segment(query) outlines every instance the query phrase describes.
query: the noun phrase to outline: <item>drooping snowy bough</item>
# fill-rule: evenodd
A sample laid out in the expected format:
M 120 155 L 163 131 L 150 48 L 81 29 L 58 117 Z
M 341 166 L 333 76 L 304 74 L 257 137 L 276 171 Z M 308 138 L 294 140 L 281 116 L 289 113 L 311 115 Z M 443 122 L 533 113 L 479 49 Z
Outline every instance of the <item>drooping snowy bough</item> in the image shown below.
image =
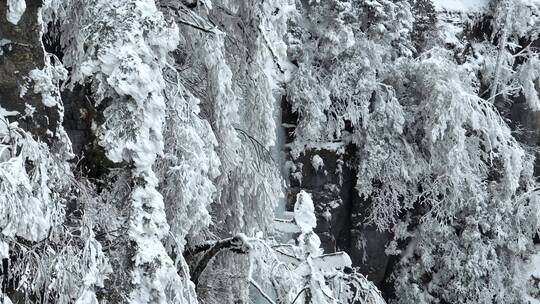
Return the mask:
M 356 189 L 368 203 L 369 224 L 392 233 L 395 238 L 385 251 L 398 257 L 393 277 L 397 303 L 506 303 L 523 301 L 521 267 L 533 248 L 533 238 L 538 228 L 538 187 L 533 174 L 534 154 L 518 141 L 500 110 L 507 109 L 512 100 L 524 96 L 530 111 L 537 110 L 538 92 L 533 83 L 538 79 L 533 67 L 538 62 L 538 51 L 522 42 L 538 39 L 538 4 L 527 1 L 497 1 L 482 6 L 494 19 L 489 26 L 492 40 L 473 37 L 474 29 L 460 30 L 456 24 L 436 24 L 432 3 L 428 1 L 392 1 L 378 0 L 369 2 L 346 1 L 309 2 L 300 7 L 306 12 L 294 20 L 295 30 L 289 42 L 292 56 L 299 63 L 288 89 L 288 97 L 292 108 L 299 116 L 291 153 L 292 158 L 300 156 L 313 141 L 320 143 L 341 141 L 356 148 L 356 161 L 352 166 L 358 177 Z M 419 23 L 427 20 L 426 32 L 414 33 Z M 457 13 L 468 25 L 467 11 Z M 417 7 L 416 16 L 411 15 L 410 3 Z
M 318 303 L 325 304 L 350 303 L 385 304 L 384 300 L 375 286 L 353 268 L 349 256 L 343 252 L 323 254 L 318 236 L 313 232 L 316 222 L 313 205 L 310 195 L 303 191 L 297 197 L 294 213 L 294 218 L 289 220 L 278 220 L 276 226 L 278 230 L 284 226 L 283 222 L 288 222 L 289 228 L 281 229 L 288 236 L 295 229 L 298 233 L 295 240 L 287 240 L 286 235 L 284 239 L 289 242 L 283 243 L 258 237 L 247 237 L 243 234 L 214 242 L 199 245 L 188 250 L 186 254 L 192 260 L 196 261 L 192 270 L 192 278 L 196 284 L 203 271 L 213 271 L 204 269 L 210 265 L 210 261 L 224 251 L 228 251 L 232 254 L 241 255 L 247 255 L 250 263 L 244 274 L 240 272 L 234 276 L 244 275 L 252 287 L 251 299 L 257 303 Z M 210 303 L 219 302 L 209 298 Z

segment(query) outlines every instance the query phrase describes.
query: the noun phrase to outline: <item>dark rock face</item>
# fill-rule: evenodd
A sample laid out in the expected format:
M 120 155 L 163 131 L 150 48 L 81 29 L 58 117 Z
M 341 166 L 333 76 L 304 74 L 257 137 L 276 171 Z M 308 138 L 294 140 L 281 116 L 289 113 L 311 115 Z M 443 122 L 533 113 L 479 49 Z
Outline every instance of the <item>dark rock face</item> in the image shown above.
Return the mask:
M 349 226 L 350 218 L 350 197 L 346 187 L 343 187 L 339 181 L 344 177 L 338 172 L 342 168 L 344 154 L 337 151 L 327 150 L 322 149 L 320 150 L 308 150 L 305 155 L 300 156 L 294 163 L 302 165 L 301 172 L 302 179 L 300 183 L 296 178 L 291 178 L 291 186 L 288 192 L 288 202 L 291 204 L 288 207 L 291 211 L 295 201 L 296 194 L 301 190 L 305 190 L 310 193 L 314 202 L 318 219 L 318 224 L 316 231 L 320 237 L 323 247 L 326 252 L 334 252 L 345 245 L 342 239 L 340 243 L 340 237 L 343 233 L 348 234 L 348 232 L 345 228 Z M 315 156 L 321 157 L 324 162 L 324 166 L 317 170 L 312 166 L 311 159 Z
M 523 96 L 519 96 L 512 104 L 505 116 L 511 121 L 512 130 L 519 130 L 516 134 L 516 138 L 522 143 L 529 147 L 536 147 L 540 146 L 540 112 L 536 112 L 530 109 Z M 540 154 L 537 150 L 536 155 L 535 168 L 535 176 L 540 175 Z
M 41 0 L 26 0 L 27 7 L 18 24 L 14 25 L 7 20 L 7 1 L 0 1 L 0 107 L 10 111 L 16 111 L 20 114 L 9 119 L 17 120 L 19 125 L 46 143 L 51 144 L 61 118 L 57 107 L 48 107 L 43 104 L 41 95 L 33 91 L 34 84 L 28 76 L 33 69 L 44 69 L 44 49 L 62 59 L 58 39 L 44 39 L 46 43 L 41 40 L 41 26 L 38 22 L 38 11 L 42 3 Z M 91 128 L 92 121 L 96 118 L 96 110 L 93 105 L 91 94 L 84 86 L 76 86 L 71 90 L 65 90 L 61 95 L 64 106 L 63 126 L 72 143 L 73 151 L 76 155 L 81 155 L 88 143 L 93 142 L 94 138 Z M 24 115 L 33 108 L 34 115 Z M 87 160 L 85 166 L 89 166 Z M 96 153 L 101 156 L 102 152 Z
M 292 211 L 296 196 L 300 190 L 304 190 L 311 194 L 315 206 L 317 218 L 317 226 L 315 231 L 320 237 L 323 249 L 327 252 L 345 251 L 349 254 L 354 266 L 376 284 L 381 286 L 384 282 L 389 264 L 389 258 L 385 253 L 385 248 L 391 237 L 388 233 L 379 232 L 372 226 L 364 224 L 369 213 L 369 201 L 361 198 L 356 189 L 356 173 L 353 169 L 356 155 L 355 146 L 337 142 L 324 144 L 317 148 L 306 149 L 305 153 L 296 159 L 289 159 L 297 168 L 296 175 L 302 176 L 300 181 L 290 174 L 290 186 L 287 192 L 287 209 Z M 286 127 L 287 142 L 291 142 L 293 133 L 297 118 L 291 110 L 285 99 L 282 104 L 282 111 L 283 122 Z M 313 165 L 313 157 L 320 157 L 325 165 L 317 169 Z
M 78 85 L 72 90 L 65 90 L 62 94 L 62 98 L 64 105 L 64 115 L 63 126 L 71 141 L 74 153 L 79 156 L 84 150 L 86 145 L 91 142 L 94 138 L 92 131 L 92 121 L 96 114 L 96 110 L 93 105 L 93 100 L 88 96 L 92 95 L 84 89 L 84 87 Z
M 21 127 L 29 131 L 46 142 L 50 142 L 51 137 L 54 133 L 59 120 L 58 109 L 54 107 L 47 107 L 42 103 L 40 94 L 33 93 L 33 84 L 28 77 L 29 72 L 34 69 L 42 69 L 44 65 L 44 53 L 40 35 L 41 26 L 38 22 L 37 14 L 42 0 L 26 0 L 27 8 L 17 25 L 10 23 L 6 18 L 7 6 L 6 1 L 0 1 L 0 46 L 1 50 L 0 61 L 0 106 L 9 111 L 16 111 L 21 114 L 17 119 Z M 35 115 L 22 117 L 29 108 L 34 108 Z M 47 134 L 48 129 L 53 133 Z

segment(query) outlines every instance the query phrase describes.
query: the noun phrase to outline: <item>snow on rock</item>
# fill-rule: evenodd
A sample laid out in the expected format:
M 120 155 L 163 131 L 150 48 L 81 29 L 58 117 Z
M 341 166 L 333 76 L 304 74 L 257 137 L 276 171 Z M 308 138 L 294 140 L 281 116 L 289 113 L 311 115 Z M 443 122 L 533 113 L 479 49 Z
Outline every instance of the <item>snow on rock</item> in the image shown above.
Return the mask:
M 274 221 L 273 226 L 275 230 L 285 233 L 299 233 L 300 231 L 298 226 L 291 220 L 281 219 L 277 219 L 277 217 Z
M 20 20 L 26 9 L 26 4 L 25 0 L 7 0 L 7 12 L 6 17 L 9 22 L 16 25 Z
M 0 258 L 3 259 L 9 258 L 9 246 L 6 242 L 2 241 L 0 241 Z
M 42 97 L 42 102 L 45 106 L 49 107 L 53 107 L 57 105 L 61 102 L 60 96 L 58 92 L 58 84 L 63 80 L 67 78 L 67 71 L 61 64 L 55 65 L 51 64 L 48 59 L 44 68 L 40 70 L 41 69 L 35 69 L 29 72 L 29 76 L 34 83 L 34 93 L 40 93 Z M 21 92 L 26 89 L 22 89 Z
M 317 271 L 321 271 L 325 273 L 331 273 L 338 269 L 352 266 L 352 262 L 348 254 L 344 252 L 336 252 L 334 253 L 326 254 L 314 257 L 311 258 L 311 266 L 307 263 L 302 264 L 294 271 L 303 276 L 311 275 L 313 267 L 315 267 Z
M 99 102 L 107 97 L 112 97 L 117 101 L 109 106 L 104 113 L 106 122 L 99 127 L 98 132 L 99 144 L 105 148 L 107 157 L 114 162 L 133 161 L 137 170 L 141 172 L 153 165 L 157 155 L 161 154 L 163 149 L 162 127 L 165 117 L 165 104 L 163 93 L 165 86 L 162 70 L 166 63 L 168 52 L 174 50 L 179 40 L 177 25 L 167 23 L 153 1 L 144 0 L 121 2 L 117 5 L 111 5 L 110 1 L 97 1 L 93 8 L 81 16 L 78 22 L 92 24 L 82 29 L 78 37 L 93 37 L 92 41 L 81 39 L 65 52 L 70 55 L 64 60 L 74 64 L 67 64 L 71 69 L 71 83 L 81 83 L 92 78 L 95 85 L 95 99 Z M 101 22 L 111 23 L 115 30 L 114 35 L 100 27 Z M 102 20 L 93 21 L 98 10 Z M 110 39 L 112 34 L 116 39 Z
M 483 12 L 489 8 L 489 0 L 432 0 L 436 11 L 443 12 L 453 12 L 474 13 Z
M 310 195 L 302 189 L 297 195 L 296 202 L 294 208 L 294 219 L 296 223 L 299 227 L 303 233 L 308 233 L 312 231 L 316 226 L 316 220 L 314 207 L 313 202 Z
M 294 220 L 301 232 L 297 239 L 300 247 L 303 247 L 304 254 L 313 255 L 317 255 L 322 254 L 322 250 L 320 248 L 321 243 L 320 239 L 313 230 L 316 226 L 316 217 L 313 202 L 310 195 L 303 190 L 297 195 L 297 199 L 294 208 Z
M 317 154 L 316 154 L 312 157 L 311 162 L 311 163 L 314 169 L 317 171 L 323 167 L 324 167 L 324 162 L 322 158 Z
M 17 111 L 9 111 L 5 109 L 0 106 L 0 119 L 3 119 L 5 117 L 15 116 L 19 114 Z M 6 128 L 6 125 L 4 124 L 3 123 L 2 128 Z M 0 129 L 0 132 L 4 132 L 4 129 Z
M 313 260 L 322 271 L 331 272 L 338 268 L 350 267 L 352 266 L 352 262 L 348 254 L 344 252 L 337 252 L 323 255 L 315 258 Z

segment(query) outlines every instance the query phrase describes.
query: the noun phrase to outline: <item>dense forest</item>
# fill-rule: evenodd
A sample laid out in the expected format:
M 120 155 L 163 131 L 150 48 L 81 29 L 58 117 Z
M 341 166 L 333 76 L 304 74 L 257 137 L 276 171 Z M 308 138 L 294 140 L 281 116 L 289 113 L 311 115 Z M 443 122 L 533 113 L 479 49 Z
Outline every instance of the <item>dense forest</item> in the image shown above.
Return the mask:
M 248 304 L 539 304 L 540 299 L 540 159 L 540 0 L 0 0 L 0 304 L 34 303 L 85 304 L 109 303 Z

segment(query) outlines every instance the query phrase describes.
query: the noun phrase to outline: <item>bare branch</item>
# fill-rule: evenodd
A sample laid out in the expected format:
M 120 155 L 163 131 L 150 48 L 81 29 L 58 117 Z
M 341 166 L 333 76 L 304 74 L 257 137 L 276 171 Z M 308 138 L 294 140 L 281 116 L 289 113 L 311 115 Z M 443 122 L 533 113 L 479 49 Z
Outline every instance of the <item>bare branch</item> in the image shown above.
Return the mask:
M 246 242 L 245 235 L 239 234 L 233 237 L 217 241 L 213 243 L 206 243 L 187 250 L 183 253 L 185 257 L 189 256 L 193 256 L 203 252 L 202 258 L 198 261 L 197 265 L 193 268 L 190 274 L 193 282 L 197 287 L 201 273 L 205 270 L 209 263 L 220 251 L 225 250 L 229 250 L 240 254 L 244 254 L 248 253 L 250 246 Z
M 284 69 L 281 66 L 279 62 L 279 59 L 275 52 L 271 46 L 265 34 L 260 26 L 258 28 L 268 49 L 274 62 L 276 65 L 279 71 L 283 74 L 285 73 Z
M 176 20 L 178 23 L 186 25 L 202 31 L 208 33 L 215 34 L 214 30 L 213 29 L 215 28 L 206 28 L 202 26 L 196 24 L 183 19 L 182 18 L 183 13 L 181 12 L 182 8 L 186 8 L 184 7 L 178 7 L 170 5 L 162 5 L 159 7 L 163 8 L 168 9 L 174 12 L 179 18 Z M 203 20 L 200 16 L 196 16 L 196 19 L 193 15 L 195 14 L 193 12 L 189 11 L 189 17 L 196 22 L 196 20 L 194 19 Z
M 187 25 L 194 28 L 208 33 L 215 34 L 211 29 L 207 29 L 196 25 L 180 19 L 176 21 L 182 24 Z

